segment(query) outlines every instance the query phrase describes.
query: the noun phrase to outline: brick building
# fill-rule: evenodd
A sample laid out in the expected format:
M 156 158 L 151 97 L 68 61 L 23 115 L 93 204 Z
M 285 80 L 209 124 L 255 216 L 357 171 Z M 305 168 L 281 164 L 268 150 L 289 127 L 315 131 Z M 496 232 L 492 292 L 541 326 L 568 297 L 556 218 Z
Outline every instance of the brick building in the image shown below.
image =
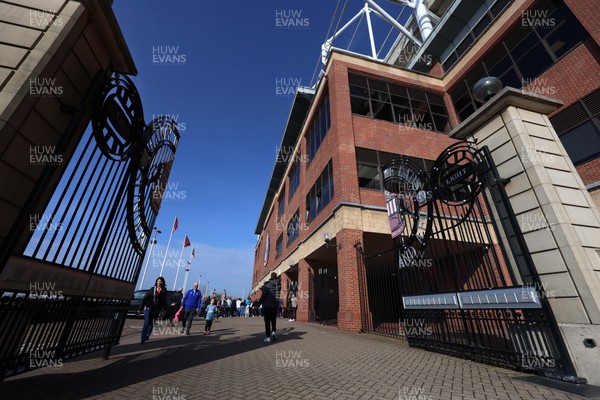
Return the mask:
M 506 85 L 545 101 L 544 96 L 561 101 L 545 112 L 562 145 L 564 157 L 573 163 L 565 167 L 583 197 L 555 181 L 560 205 L 570 213 L 589 212 L 583 221 L 569 220 L 575 230 L 583 232 L 577 245 L 590 257 L 578 263 L 563 254 L 565 265 L 555 269 L 537 266 L 543 284 L 555 285 L 556 297 L 549 301 L 558 322 L 592 324 L 595 333 L 598 322 L 593 315 L 598 304 L 598 244 L 584 241 L 596 233 L 600 195 L 600 96 L 600 12 L 592 1 L 544 0 L 471 2 L 467 1 L 427 1 L 435 25 L 425 41 L 411 18 L 404 23 L 421 43 L 418 47 L 401 34 L 384 61 L 338 49 L 332 49 L 316 88 L 298 88 L 292 107 L 255 232 L 259 236 L 255 253 L 252 295 L 258 296 L 261 285 L 273 270 L 281 276 L 283 306 L 292 291 L 299 297 L 297 320 L 335 324 L 342 330 L 359 331 L 373 324 L 373 307 L 360 254 L 376 254 L 392 247 L 384 187 L 384 166 L 397 157 L 407 158 L 428 172 L 441 151 L 458 141 L 477 119 L 494 118 L 474 99 L 473 86 L 484 76 L 496 76 Z M 538 251 L 541 230 L 529 233 L 521 227 L 533 258 L 550 265 L 555 254 L 546 249 Z M 560 327 L 572 358 L 578 360 L 577 372 L 585 377 L 590 353 L 583 354 L 566 328 Z M 515 178 L 506 188 L 512 197 L 523 178 L 500 156 L 495 159 L 504 178 Z M 516 195 L 512 206 L 519 218 L 532 218 L 527 206 L 520 207 Z M 568 283 L 571 279 L 582 295 L 576 305 Z M 540 157 L 553 152 L 550 146 L 535 149 Z M 578 281 L 580 269 L 589 277 Z M 587 307 L 579 319 L 571 317 Z

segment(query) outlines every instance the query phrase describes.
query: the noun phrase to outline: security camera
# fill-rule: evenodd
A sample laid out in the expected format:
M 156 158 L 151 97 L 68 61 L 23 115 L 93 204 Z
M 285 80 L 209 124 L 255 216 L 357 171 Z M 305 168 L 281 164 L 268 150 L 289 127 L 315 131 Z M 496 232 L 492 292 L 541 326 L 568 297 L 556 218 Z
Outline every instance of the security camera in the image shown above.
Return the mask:
M 324 233 L 323 235 L 324 241 L 325 243 L 329 243 L 331 240 L 328 233 Z

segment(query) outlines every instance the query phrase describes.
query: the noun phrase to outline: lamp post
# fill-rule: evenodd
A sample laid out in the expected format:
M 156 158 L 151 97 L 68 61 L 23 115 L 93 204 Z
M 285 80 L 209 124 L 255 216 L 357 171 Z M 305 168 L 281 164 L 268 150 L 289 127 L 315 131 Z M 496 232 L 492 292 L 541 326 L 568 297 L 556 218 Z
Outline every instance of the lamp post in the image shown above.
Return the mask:
M 142 290 L 143 284 L 146 274 L 148 266 L 150 259 L 152 256 L 152 251 L 154 246 L 157 242 L 156 237 L 157 239 L 157 234 L 163 233 L 157 227 L 153 227 L 154 233 L 154 238 L 152 239 L 149 253 L 140 284 L 138 290 Z

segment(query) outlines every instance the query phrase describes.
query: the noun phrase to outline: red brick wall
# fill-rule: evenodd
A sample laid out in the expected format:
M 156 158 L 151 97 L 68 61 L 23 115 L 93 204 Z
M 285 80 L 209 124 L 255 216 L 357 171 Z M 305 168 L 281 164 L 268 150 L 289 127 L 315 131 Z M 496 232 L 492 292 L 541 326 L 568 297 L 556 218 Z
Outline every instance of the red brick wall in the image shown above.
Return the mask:
M 539 78 L 525 89 L 550 97 L 560 99 L 565 105 L 549 115 L 554 115 L 586 95 L 600 88 L 600 48 L 590 37 L 588 40 L 571 51 L 538 77 Z
M 363 243 L 363 231 L 343 229 L 337 233 L 337 242 L 343 244 L 342 248 L 338 250 L 337 259 L 339 300 L 340 308 L 338 314 L 338 328 L 342 330 L 353 331 L 360 331 L 361 327 L 361 315 L 360 311 L 361 303 L 358 281 L 359 266 L 357 256 L 357 252 L 354 246 L 355 243 Z
M 600 181 L 600 158 L 596 158 L 585 163 L 577 166 L 576 168 L 584 184 L 589 184 Z

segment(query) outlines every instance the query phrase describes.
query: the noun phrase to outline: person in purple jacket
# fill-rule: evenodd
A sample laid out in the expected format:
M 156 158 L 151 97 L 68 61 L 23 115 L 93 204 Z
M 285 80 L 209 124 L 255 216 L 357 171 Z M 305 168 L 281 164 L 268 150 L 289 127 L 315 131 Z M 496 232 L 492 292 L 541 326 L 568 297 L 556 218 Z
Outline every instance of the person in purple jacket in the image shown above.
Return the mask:
M 186 335 L 189 335 L 194 315 L 197 313 L 201 305 L 201 300 L 202 298 L 200 290 L 198 290 L 198 283 L 194 283 L 193 289 L 188 290 L 183 299 L 181 304 L 184 308 L 185 322 L 185 327 L 182 327 L 182 332 L 185 330 Z

